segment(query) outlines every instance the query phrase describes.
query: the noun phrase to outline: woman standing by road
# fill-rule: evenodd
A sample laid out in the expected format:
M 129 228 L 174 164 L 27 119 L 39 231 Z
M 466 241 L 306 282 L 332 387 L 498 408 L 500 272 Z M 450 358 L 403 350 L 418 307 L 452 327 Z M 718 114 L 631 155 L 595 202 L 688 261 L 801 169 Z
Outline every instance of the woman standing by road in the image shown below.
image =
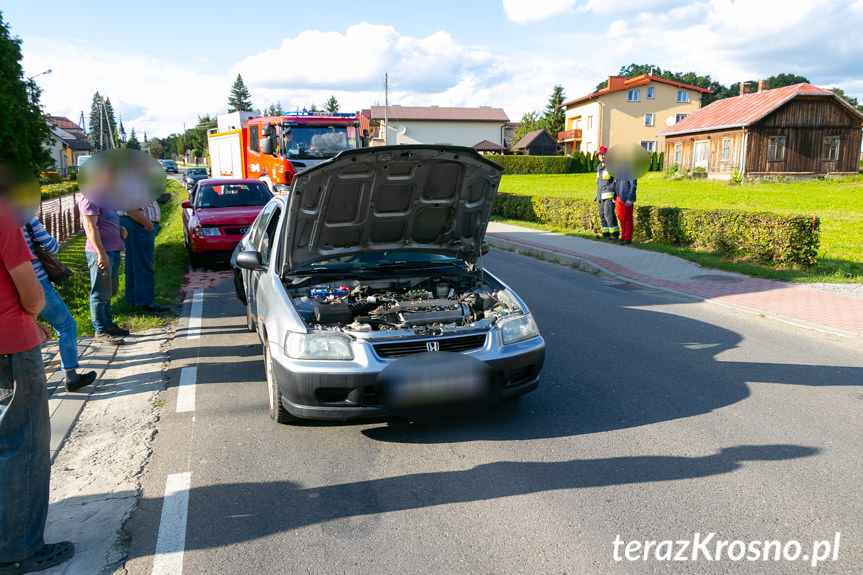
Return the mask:
M 24 237 L 33 256 L 32 264 L 45 295 L 45 305 L 40 314 L 57 332 L 61 367 L 65 374 L 65 388 L 69 393 L 93 383 L 97 374 L 93 371 L 80 374 L 76 371 L 79 366 L 77 346 L 77 325 L 66 305 L 50 281 L 47 274 L 35 253 L 33 243 L 39 243 L 46 251 L 56 255 L 59 249 L 58 241 L 50 235 L 39 220 L 35 216 L 24 228 Z

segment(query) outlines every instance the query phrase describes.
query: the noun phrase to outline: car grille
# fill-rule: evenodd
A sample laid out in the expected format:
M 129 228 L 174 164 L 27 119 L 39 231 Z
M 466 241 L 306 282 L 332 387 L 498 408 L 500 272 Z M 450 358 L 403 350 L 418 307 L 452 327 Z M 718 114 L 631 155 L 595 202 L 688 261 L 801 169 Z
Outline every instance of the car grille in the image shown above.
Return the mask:
M 468 352 L 485 347 L 487 334 L 483 333 L 463 336 L 418 340 L 383 343 L 373 345 L 375 353 L 380 357 L 385 359 L 396 358 L 430 351 L 428 344 L 437 343 L 438 351 L 461 352 Z
M 244 235 L 248 228 L 246 227 L 226 227 L 223 232 L 227 235 Z

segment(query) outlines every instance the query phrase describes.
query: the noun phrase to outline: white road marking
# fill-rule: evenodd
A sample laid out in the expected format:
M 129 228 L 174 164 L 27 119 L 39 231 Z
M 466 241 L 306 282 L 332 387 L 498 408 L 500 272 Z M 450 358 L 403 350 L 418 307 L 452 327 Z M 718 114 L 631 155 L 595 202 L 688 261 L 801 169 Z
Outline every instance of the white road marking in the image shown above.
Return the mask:
M 168 475 L 167 479 L 153 566 L 152 575 L 182 575 L 186 533 L 188 507 L 191 473 L 187 471 L 182 473 Z
M 191 305 L 191 309 L 187 332 L 187 337 L 190 339 L 197 339 L 200 337 L 203 297 L 203 289 L 199 289 L 194 291 Z
M 197 373 L 197 366 L 182 367 L 179 382 L 176 412 L 179 413 L 195 411 L 195 396 Z

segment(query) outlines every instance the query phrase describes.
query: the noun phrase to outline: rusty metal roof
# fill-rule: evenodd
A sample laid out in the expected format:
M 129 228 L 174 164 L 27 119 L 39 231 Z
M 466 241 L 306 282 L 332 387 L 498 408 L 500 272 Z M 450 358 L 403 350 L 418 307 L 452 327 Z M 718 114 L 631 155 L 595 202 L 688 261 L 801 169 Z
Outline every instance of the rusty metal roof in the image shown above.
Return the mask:
M 827 97 L 836 99 L 849 110 L 855 113 L 863 120 L 863 115 L 848 104 L 833 92 L 805 83 L 794 85 L 718 100 L 693 113 L 659 134 L 665 136 L 670 136 L 704 131 L 747 127 L 759 121 L 792 99 L 801 96 Z
M 564 108 L 579 103 L 586 100 L 603 96 L 612 93 L 648 84 L 652 81 L 697 91 L 704 93 L 711 93 L 711 90 L 650 75 L 644 74 L 632 78 L 626 79 L 613 88 L 606 87 L 591 94 L 569 101 L 565 102 L 557 107 Z
M 416 107 L 392 105 L 388 107 L 388 116 L 391 121 L 405 120 L 424 121 L 483 121 L 507 123 L 510 121 L 503 109 L 487 107 L 470 108 L 456 107 Z M 370 116 L 371 121 L 381 120 L 384 118 L 384 106 L 372 106 Z

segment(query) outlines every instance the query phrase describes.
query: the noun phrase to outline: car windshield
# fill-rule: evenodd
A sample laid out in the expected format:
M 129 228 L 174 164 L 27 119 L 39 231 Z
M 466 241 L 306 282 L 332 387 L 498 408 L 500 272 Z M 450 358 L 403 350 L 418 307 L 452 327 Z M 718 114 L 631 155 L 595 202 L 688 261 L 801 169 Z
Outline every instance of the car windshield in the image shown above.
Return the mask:
M 334 126 L 310 126 L 296 125 L 283 127 L 281 141 L 284 155 L 289 158 L 329 158 L 345 150 L 354 149 L 359 147 L 357 128 L 353 126 L 338 125 Z
M 332 271 L 347 272 L 372 271 L 376 269 L 387 270 L 394 268 L 402 268 L 406 269 L 448 266 L 455 265 L 464 266 L 463 260 L 444 255 L 424 252 L 400 251 L 386 252 L 368 253 L 349 255 L 313 263 L 297 270 L 298 274 L 316 271 Z
M 191 169 L 187 169 L 186 174 L 189 175 L 207 175 L 206 169 L 204 168 L 189 168 Z
M 223 184 L 212 184 L 200 187 L 196 197 L 196 205 L 198 209 L 211 208 L 222 208 L 252 206 L 264 206 L 273 196 L 264 184 L 252 183 L 225 183 Z

